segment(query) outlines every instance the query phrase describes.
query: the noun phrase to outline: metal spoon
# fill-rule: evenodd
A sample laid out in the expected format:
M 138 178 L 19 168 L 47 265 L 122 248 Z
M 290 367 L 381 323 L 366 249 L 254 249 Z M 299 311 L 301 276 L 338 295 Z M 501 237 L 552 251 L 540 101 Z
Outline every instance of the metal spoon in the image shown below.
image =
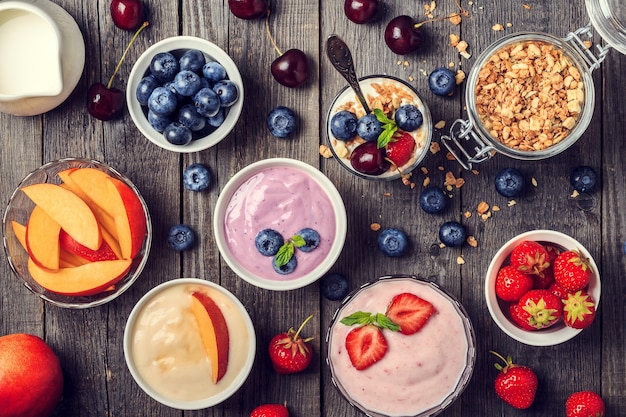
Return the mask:
M 336 35 L 332 35 L 327 39 L 326 46 L 327 55 L 335 69 L 343 76 L 354 91 L 359 101 L 367 114 L 372 113 L 361 89 L 357 78 L 354 64 L 350 50 L 343 40 Z

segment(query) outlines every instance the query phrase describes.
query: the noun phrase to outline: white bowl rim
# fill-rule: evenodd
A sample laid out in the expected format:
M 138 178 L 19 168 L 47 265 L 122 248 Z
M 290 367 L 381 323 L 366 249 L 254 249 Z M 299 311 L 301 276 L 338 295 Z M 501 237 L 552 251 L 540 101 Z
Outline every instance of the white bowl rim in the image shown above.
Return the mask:
M 245 167 L 235 174 L 226 184 L 220 194 L 216 203 L 213 221 L 213 228 L 217 246 L 222 257 L 233 271 L 241 278 L 249 283 L 261 288 L 273 290 L 289 290 L 301 288 L 314 282 L 323 276 L 335 263 L 341 254 L 347 233 L 347 216 L 345 206 L 340 194 L 329 178 L 318 169 L 307 163 L 292 158 L 270 158 L 255 162 Z M 326 192 L 334 208 L 335 216 L 335 239 L 326 259 L 312 271 L 296 279 L 282 281 L 262 278 L 242 267 L 234 260 L 226 243 L 223 238 L 224 219 L 227 206 L 233 194 L 251 175 L 264 169 L 278 166 L 295 168 L 311 176 Z
M 568 249 L 578 249 L 589 261 L 593 272 L 588 291 L 596 305 L 596 311 L 599 307 L 601 286 L 598 268 L 592 256 L 582 244 L 572 237 L 561 232 L 550 230 L 532 230 L 520 234 L 507 241 L 495 254 L 487 270 L 485 281 L 485 300 L 492 319 L 505 334 L 518 341 L 531 346 L 553 346 L 568 341 L 583 330 L 573 328 L 558 324 L 546 329 L 535 331 L 526 331 L 517 326 L 508 319 L 501 310 L 495 291 L 495 278 L 501 265 L 508 256 L 515 245 L 524 240 L 530 240 L 540 242 L 550 242 Z
M 133 66 L 130 73 L 126 90 L 126 99 L 128 111 L 137 129 L 150 141 L 160 147 L 167 150 L 180 153 L 190 153 L 205 150 L 221 142 L 232 130 L 239 119 L 243 108 L 244 96 L 244 87 L 241 75 L 236 65 L 230 56 L 222 49 L 212 42 L 202 38 L 191 36 L 174 36 L 162 40 L 152 45 L 142 53 Z M 229 79 L 236 83 L 239 89 L 239 98 L 230 108 L 223 124 L 205 138 L 197 139 L 186 145 L 175 145 L 168 142 L 163 135 L 150 127 L 140 104 L 135 98 L 136 87 L 148 68 L 153 55 L 159 52 L 168 52 L 183 49 L 196 49 L 200 50 L 222 64 L 226 70 Z
M 184 410 L 198 410 L 211 407 L 220 404 L 231 396 L 243 385 L 250 373 L 255 360 L 256 350 L 256 333 L 251 319 L 246 309 L 239 299 L 227 289 L 213 282 L 197 278 L 176 278 L 158 285 L 146 293 L 134 306 L 127 320 L 123 337 L 123 347 L 125 360 L 128 368 L 135 381 L 145 393 L 155 400 L 169 407 Z M 140 375 L 134 364 L 131 353 L 132 347 L 132 331 L 137 317 L 145 305 L 157 294 L 171 287 L 180 285 L 201 285 L 215 289 L 227 297 L 240 311 L 245 322 L 249 337 L 248 353 L 244 366 L 231 386 L 220 393 L 204 399 L 193 401 L 184 401 L 169 399 L 155 391 Z

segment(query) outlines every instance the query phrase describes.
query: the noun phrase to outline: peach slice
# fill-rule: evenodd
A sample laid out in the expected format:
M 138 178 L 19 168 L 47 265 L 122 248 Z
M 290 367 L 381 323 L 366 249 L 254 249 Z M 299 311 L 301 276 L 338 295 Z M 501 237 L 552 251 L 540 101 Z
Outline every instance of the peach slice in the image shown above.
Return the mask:
M 217 383 L 225 374 L 228 366 L 229 344 L 229 334 L 227 324 L 220 308 L 210 296 L 201 292 L 194 291 L 192 294 L 192 311 L 198 324 L 201 338 L 207 355 L 211 363 L 213 383 Z
M 117 230 L 118 240 L 123 258 L 134 258 L 141 249 L 146 234 L 147 226 L 145 215 L 141 202 L 135 193 L 128 185 L 117 179 L 110 177 L 107 179 L 108 193 L 113 211 L 113 216 Z
M 21 245 L 24 250 L 27 251 L 26 242 L 26 226 L 25 226 L 21 224 L 16 221 L 12 220 L 11 222 L 12 228 L 16 237 L 18 241 Z
M 74 193 L 64 188 L 54 184 L 45 183 L 24 186 L 22 190 L 36 205 L 40 207 L 70 235 L 78 242 L 87 247 L 93 250 L 97 250 L 101 245 L 102 237 L 99 224 L 92 211 L 86 203 Z
M 72 253 L 66 251 L 61 248 L 60 252 L 59 267 L 67 267 L 83 265 L 89 262 L 89 261 L 78 256 Z M 11 224 L 16 237 L 18 241 L 21 245 L 24 250 L 27 251 L 26 240 L 26 226 L 23 225 L 15 221 L 12 221 Z
M 108 178 L 112 178 L 108 174 L 98 169 L 86 167 L 86 168 L 75 169 L 69 173 L 69 177 L 77 187 L 78 186 L 87 197 L 87 199 L 91 201 L 103 210 L 107 214 L 112 217 L 115 210 L 109 197 L 108 184 Z
M 25 238 L 26 248 L 30 257 L 35 263 L 41 267 L 53 270 L 59 270 L 60 249 L 59 238 L 61 226 L 55 221 L 39 206 L 35 206 L 32 211 L 26 226 Z
M 91 262 L 97 261 L 112 260 L 118 259 L 116 254 L 104 238 L 99 249 L 94 251 L 82 245 L 76 241 L 68 234 L 64 231 L 62 229 L 58 237 L 61 248 L 67 251 L 83 258 Z
M 43 287 L 52 292 L 70 296 L 87 296 L 97 294 L 108 288 L 119 281 L 125 276 L 131 265 L 132 259 L 91 262 L 80 266 L 65 268 L 61 268 L 57 271 L 51 271 L 40 267 L 29 258 L 28 266 L 28 270 L 33 279 Z

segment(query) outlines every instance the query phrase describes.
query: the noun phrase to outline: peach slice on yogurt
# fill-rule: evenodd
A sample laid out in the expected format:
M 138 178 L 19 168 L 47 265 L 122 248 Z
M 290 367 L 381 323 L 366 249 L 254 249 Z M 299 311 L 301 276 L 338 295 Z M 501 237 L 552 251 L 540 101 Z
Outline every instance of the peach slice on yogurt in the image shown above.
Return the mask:
M 211 363 L 213 383 L 217 383 L 225 374 L 228 366 L 229 346 L 230 341 L 228 329 L 226 321 L 220 308 L 210 296 L 202 292 L 194 291 L 192 294 L 192 311 L 199 327 L 200 335 L 207 355 Z

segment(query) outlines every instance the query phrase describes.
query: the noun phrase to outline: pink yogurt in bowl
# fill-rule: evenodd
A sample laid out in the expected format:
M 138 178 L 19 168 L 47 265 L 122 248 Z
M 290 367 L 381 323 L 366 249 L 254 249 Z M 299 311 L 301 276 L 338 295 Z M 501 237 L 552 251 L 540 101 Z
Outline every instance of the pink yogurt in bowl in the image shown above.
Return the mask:
M 463 306 L 450 295 L 433 283 L 424 281 L 412 276 L 393 275 L 384 277 L 366 284 L 345 299 L 333 317 L 326 338 L 328 352 L 327 359 L 333 383 L 347 400 L 361 411 L 372 417 L 394 417 L 403 416 L 423 417 L 437 415 L 461 395 L 470 380 L 476 359 L 474 329 Z M 379 361 L 364 369 L 358 370 L 353 366 L 346 349 L 345 344 L 347 334 L 357 326 L 348 326 L 339 321 L 356 312 L 385 313 L 390 302 L 397 294 L 411 293 L 431 303 L 434 308 L 434 312 L 423 327 L 415 333 L 408 335 L 386 329 L 382 330 L 388 346 L 387 352 Z
M 288 290 L 303 287 L 320 278 L 334 265 L 342 250 L 346 235 L 346 210 L 340 195 L 332 182 L 318 170 L 303 162 L 286 158 L 273 158 L 256 162 L 241 170 L 228 181 L 218 199 L 214 216 L 214 232 L 220 253 L 231 269 L 240 277 L 250 283 L 262 288 L 277 290 Z M 320 237 L 319 246 L 307 253 L 295 247 L 293 255 L 298 263 L 292 273 L 280 274 L 273 269 L 274 257 L 262 255 L 256 248 L 255 239 L 260 231 L 268 228 L 279 232 L 287 241 L 304 228 L 311 228 L 318 232 Z

